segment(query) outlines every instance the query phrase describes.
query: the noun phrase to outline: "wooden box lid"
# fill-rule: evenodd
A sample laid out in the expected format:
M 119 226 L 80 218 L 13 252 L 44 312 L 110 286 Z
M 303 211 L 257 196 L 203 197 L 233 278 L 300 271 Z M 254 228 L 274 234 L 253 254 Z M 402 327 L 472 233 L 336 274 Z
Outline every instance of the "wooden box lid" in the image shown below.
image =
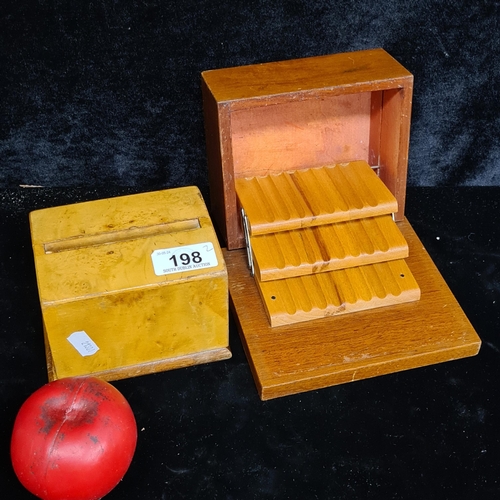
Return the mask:
M 370 50 L 206 71 L 202 73 L 202 87 L 203 91 L 212 216 L 229 250 L 245 247 L 235 187 L 236 179 L 310 168 L 362 159 L 372 166 L 399 202 L 396 220 L 403 220 L 405 200 L 413 76 L 383 49 Z
M 151 256 L 155 250 L 212 241 L 218 264 L 211 272 L 225 272 L 225 265 L 211 220 L 199 189 L 193 186 L 85 202 L 33 211 L 30 215 L 32 240 L 41 304 L 52 304 L 59 301 L 78 300 L 90 296 L 158 285 L 165 285 L 183 278 L 192 277 L 206 273 L 205 268 L 196 268 L 173 274 L 157 275 L 153 268 Z

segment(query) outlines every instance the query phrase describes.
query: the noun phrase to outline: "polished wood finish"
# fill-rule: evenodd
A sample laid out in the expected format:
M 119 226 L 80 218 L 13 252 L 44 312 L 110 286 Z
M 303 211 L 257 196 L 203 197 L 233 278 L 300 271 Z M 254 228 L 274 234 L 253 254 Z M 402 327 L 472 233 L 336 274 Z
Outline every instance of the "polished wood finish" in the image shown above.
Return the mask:
M 396 220 L 402 220 L 404 211 L 413 76 L 382 49 L 370 50 L 287 61 L 205 71 L 202 75 L 202 79 L 212 210 L 212 214 L 229 250 L 243 248 L 245 244 L 239 213 L 235 187 L 238 178 L 275 174 L 283 171 L 315 168 L 323 165 L 362 160 L 378 168 L 380 177 L 397 199 L 398 205 Z
M 261 281 L 265 281 L 307 275 L 315 273 L 336 270 L 406 258 L 408 254 L 408 246 L 402 234 L 390 215 L 386 215 L 290 231 L 286 231 L 250 237 L 255 276 Z
M 202 79 L 212 214 L 227 247 L 225 251 L 232 308 L 260 396 L 269 399 L 477 354 L 481 343 L 479 338 L 404 216 L 413 76 L 382 49 L 369 50 L 203 72 Z M 278 244 L 274 233 L 252 234 L 247 238 L 254 246 L 256 281 L 249 271 L 245 247 L 243 220 L 249 222 L 249 233 L 260 231 L 259 217 L 242 217 L 235 186 L 250 178 L 286 178 L 289 171 L 306 171 L 324 166 L 361 160 L 371 166 L 397 201 L 395 220 L 408 245 L 409 253 L 406 263 L 420 290 L 419 300 L 342 315 L 342 307 L 330 307 L 331 316 L 272 328 L 260 293 L 289 270 L 310 279 L 318 279 L 318 271 L 333 260 L 322 254 L 320 263 L 306 243 L 312 229 L 279 229 L 283 241 Z M 277 220 L 307 220 L 310 227 L 315 216 L 308 218 L 301 203 L 289 203 L 291 190 L 286 184 L 259 201 L 262 214 L 279 213 Z M 311 307 L 329 302 L 318 296 L 316 285 L 302 295 Z M 386 293 L 375 278 L 361 288 L 360 299 L 370 286 L 378 289 L 370 295 L 372 301 Z M 279 317 L 295 315 L 298 309 L 293 300 L 276 312 Z M 270 248 L 286 248 L 287 256 L 273 261 L 267 254 Z M 241 200 L 260 197 L 261 182 L 242 195 Z M 314 201 L 320 204 L 328 202 L 318 189 Z M 263 225 L 277 225 L 266 220 L 262 217 Z M 284 193 L 285 203 L 276 203 Z M 344 235 L 341 244 L 350 245 Z M 380 240 L 373 248 L 385 245 Z M 344 256 L 355 253 L 351 248 Z M 293 216 L 293 210 L 304 215 Z M 361 231 L 354 239 L 360 241 Z
M 398 210 L 397 200 L 364 160 L 351 162 L 314 168 L 283 172 L 275 175 L 271 174 L 261 177 L 248 177 L 236 179 L 236 191 L 239 202 L 248 218 L 250 236 L 316 226 L 394 213 Z
M 257 286 L 264 304 L 271 326 L 279 326 L 349 313 L 420 300 L 420 289 L 403 259 L 326 272 L 320 272 L 304 276 L 261 282 L 257 280 Z
M 407 263 L 421 290 L 421 297 L 419 301 L 344 315 L 329 317 L 308 322 L 274 328 L 270 325 L 256 285 L 248 271 L 245 250 L 223 251 L 228 268 L 231 303 L 260 397 L 265 400 L 395 372 L 474 355 L 479 351 L 481 341 L 407 220 L 397 223 L 409 245 L 410 253 Z
M 262 177 L 241 178 L 236 180 L 236 191 L 243 210 L 247 229 L 248 253 L 252 258 L 252 267 L 271 326 L 277 326 L 418 300 L 421 292 L 402 258 L 408 256 L 408 246 L 390 214 L 397 211 L 397 200 L 365 161 L 355 161 L 330 166 L 273 174 Z
M 231 357 L 228 345 L 228 306 L 227 269 L 209 216 L 198 187 L 182 188 L 100 200 L 39 210 L 30 214 L 31 231 L 38 287 L 44 323 L 48 371 L 51 379 L 90 374 L 111 380 Z M 168 274 L 156 275 L 151 257 L 154 251 L 208 242 L 213 245 L 218 264 L 209 268 L 188 269 Z M 90 356 L 83 356 L 68 342 L 68 335 L 83 330 L 100 349 Z

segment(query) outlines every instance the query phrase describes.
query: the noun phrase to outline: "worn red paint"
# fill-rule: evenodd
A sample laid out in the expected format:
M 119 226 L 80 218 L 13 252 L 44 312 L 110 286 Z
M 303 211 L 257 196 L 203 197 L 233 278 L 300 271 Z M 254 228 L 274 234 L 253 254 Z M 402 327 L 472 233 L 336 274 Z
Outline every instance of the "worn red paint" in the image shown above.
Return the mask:
M 114 488 L 128 469 L 135 451 L 137 439 L 137 429 L 133 413 L 127 401 L 117 389 L 108 383 L 93 377 L 75 377 L 58 380 L 45 385 L 29 397 L 19 411 L 14 426 L 11 443 L 11 456 L 14 469 L 22 484 L 35 495 L 45 500 L 98 500 Z

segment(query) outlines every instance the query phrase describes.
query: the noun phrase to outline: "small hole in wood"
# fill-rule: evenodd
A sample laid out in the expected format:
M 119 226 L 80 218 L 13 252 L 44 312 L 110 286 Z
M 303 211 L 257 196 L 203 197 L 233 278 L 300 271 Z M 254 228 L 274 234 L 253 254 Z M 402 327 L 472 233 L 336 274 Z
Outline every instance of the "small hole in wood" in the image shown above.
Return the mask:
M 404 278 L 405 276 L 402 272 L 400 275 L 401 278 Z
M 272 300 L 276 300 L 276 296 L 272 295 L 271 298 Z

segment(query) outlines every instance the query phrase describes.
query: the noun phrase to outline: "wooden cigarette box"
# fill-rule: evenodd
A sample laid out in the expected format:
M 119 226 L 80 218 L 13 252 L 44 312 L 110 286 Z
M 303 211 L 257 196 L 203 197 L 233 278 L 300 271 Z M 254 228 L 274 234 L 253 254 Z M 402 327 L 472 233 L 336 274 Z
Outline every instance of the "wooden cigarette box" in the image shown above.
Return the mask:
M 212 215 L 227 248 L 224 253 L 227 262 L 231 303 L 260 396 L 267 399 L 476 354 L 481 342 L 404 216 L 407 173 L 413 76 L 383 49 L 363 51 L 205 71 L 202 80 Z M 339 256 L 331 241 L 341 241 Z M 305 245 L 312 240 L 326 244 Z M 354 247 L 363 239 L 362 249 Z
M 196 186 L 112 198 L 38 210 L 30 214 L 31 233 L 39 294 L 43 318 L 49 379 L 91 374 L 109 380 L 123 378 L 227 358 L 231 356 L 228 344 L 228 282 L 225 262 L 202 196 Z

